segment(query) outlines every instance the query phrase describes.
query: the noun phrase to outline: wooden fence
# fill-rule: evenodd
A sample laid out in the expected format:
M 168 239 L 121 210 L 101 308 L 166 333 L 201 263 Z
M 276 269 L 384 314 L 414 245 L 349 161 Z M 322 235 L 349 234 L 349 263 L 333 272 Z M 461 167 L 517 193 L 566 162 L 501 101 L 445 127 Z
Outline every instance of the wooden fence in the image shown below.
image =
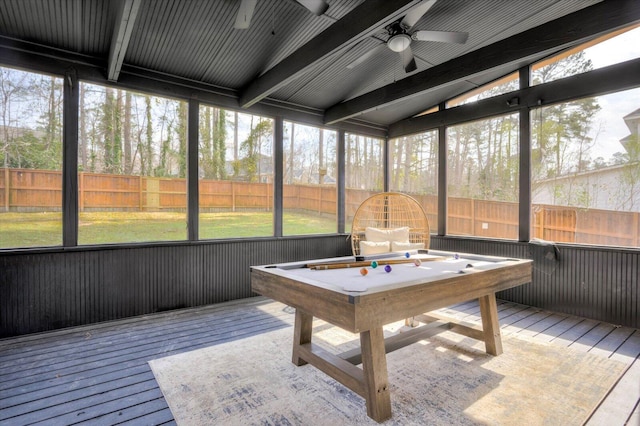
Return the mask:
M 178 211 L 186 209 L 186 179 L 86 173 L 80 172 L 79 177 L 79 211 Z M 558 242 L 635 247 L 640 246 L 640 213 L 590 209 L 534 204 L 532 218 L 532 237 Z M 447 233 L 453 235 L 470 235 L 491 238 L 518 239 L 518 203 L 513 203 L 451 197 L 448 201 Z M 60 211 L 62 178 L 59 171 L 0 168 L 0 211 Z M 273 185 L 225 180 L 199 180 L 199 204 L 201 211 L 271 210 L 273 206 Z M 336 187 L 327 185 L 283 185 L 283 206 L 285 210 L 297 210 L 335 216 L 337 206 Z M 347 188 L 345 204 L 347 223 L 363 201 L 376 192 Z M 434 227 L 437 222 L 437 196 L 410 194 L 420 202 Z

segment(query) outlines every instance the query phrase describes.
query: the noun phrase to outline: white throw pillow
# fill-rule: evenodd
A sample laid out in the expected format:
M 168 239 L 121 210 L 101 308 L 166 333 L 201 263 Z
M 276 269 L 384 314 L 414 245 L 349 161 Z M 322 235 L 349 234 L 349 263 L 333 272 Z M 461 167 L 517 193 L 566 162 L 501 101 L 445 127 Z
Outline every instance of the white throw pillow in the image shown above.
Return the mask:
M 365 236 L 367 241 L 381 242 L 384 241 L 409 242 L 409 227 L 404 227 L 388 229 L 382 229 L 371 227 L 367 227 L 365 230 Z
M 390 241 L 382 241 L 378 242 L 370 241 L 360 241 L 360 255 L 368 255 L 386 253 L 390 251 Z
M 392 247 L 391 251 L 408 251 L 415 250 L 424 249 L 424 243 L 420 243 L 402 242 L 392 241 L 391 243 Z

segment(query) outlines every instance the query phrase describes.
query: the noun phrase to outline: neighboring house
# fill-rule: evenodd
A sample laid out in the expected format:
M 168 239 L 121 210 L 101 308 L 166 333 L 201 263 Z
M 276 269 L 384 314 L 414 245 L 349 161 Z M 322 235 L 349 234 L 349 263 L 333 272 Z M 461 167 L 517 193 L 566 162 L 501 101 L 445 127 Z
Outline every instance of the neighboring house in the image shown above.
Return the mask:
M 635 162 L 628 164 L 612 166 L 536 182 L 532 182 L 534 204 L 567 205 L 585 208 L 636 212 L 640 212 L 640 162 Z M 640 108 L 623 117 L 623 119 L 631 133 L 619 141 L 626 151 L 630 153 L 632 140 L 637 142 L 640 135 Z
M 628 152 L 630 148 L 629 145 L 630 141 L 634 139 L 637 141 L 640 136 L 640 108 L 622 118 L 630 131 L 630 134 L 624 138 L 619 141 Z
M 533 204 L 566 205 L 584 208 L 640 212 L 640 181 L 636 181 L 633 185 L 624 177 L 629 175 L 640 168 L 640 163 L 614 166 L 599 169 L 532 183 L 533 197 Z
M 273 157 L 261 154 L 258 164 L 257 171 L 258 178 L 256 182 L 263 183 L 272 183 L 274 170 L 273 165 Z M 240 165 L 237 176 L 234 173 L 234 165 L 235 161 L 231 160 L 227 160 L 225 166 L 226 173 L 229 180 L 246 181 L 250 180 L 245 169 L 242 165 L 242 160 L 238 160 Z

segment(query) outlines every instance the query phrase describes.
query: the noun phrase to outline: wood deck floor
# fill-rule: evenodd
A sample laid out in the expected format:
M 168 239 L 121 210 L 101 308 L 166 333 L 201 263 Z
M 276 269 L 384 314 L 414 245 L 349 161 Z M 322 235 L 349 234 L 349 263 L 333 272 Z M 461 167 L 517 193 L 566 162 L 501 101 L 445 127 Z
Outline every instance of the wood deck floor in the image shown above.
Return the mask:
M 100 425 L 129 424 L 176 424 L 148 365 L 149 360 L 218 344 L 285 327 L 292 327 L 293 321 L 292 310 L 279 303 L 261 298 L 251 298 L 224 304 L 152 315 L 47 333 L 0 340 L 0 425 L 52 424 L 59 425 L 83 424 Z M 531 307 L 499 301 L 499 316 L 503 335 L 519 333 L 534 339 L 565 347 L 571 347 L 624 362 L 629 366 L 626 372 L 592 416 L 587 425 L 640 425 L 640 330 L 550 312 Z M 480 323 L 478 302 L 469 302 L 440 311 L 461 320 Z

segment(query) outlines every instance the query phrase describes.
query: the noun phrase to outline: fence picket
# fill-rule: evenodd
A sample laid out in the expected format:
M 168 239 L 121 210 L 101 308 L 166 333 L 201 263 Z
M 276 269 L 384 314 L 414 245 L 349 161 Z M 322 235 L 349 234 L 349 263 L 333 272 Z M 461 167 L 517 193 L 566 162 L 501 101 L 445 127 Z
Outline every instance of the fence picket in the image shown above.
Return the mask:
M 179 178 L 164 178 L 79 172 L 79 211 L 97 211 L 107 208 L 128 211 L 167 211 L 186 210 L 186 180 Z M 532 236 L 559 242 L 637 247 L 640 243 L 640 213 L 603 210 L 547 205 L 534 205 Z M 448 201 L 449 213 L 447 234 L 470 235 L 491 238 L 516 239 L 518 234 L 518 203 L 450 197 Z M 1 168 L 0 177 L 0 199 L 5 211 L 59 211 L 61 207 L 61 171 Z M 200 208 L 204 211 L 272 210 L 272 184 L 235 181 L 202 180 L 200 186 Z M 283 188 L 283 208 L 332 215 L 336 214 L 337 199 L 335 185 L 285 184 Z M 345 204 L 347 222 L 352 217 L 359 205 L 376 191 L 347 189 Z M 421 203 L 434 229 L 437 216 L 437 195 L 410 194 Z

